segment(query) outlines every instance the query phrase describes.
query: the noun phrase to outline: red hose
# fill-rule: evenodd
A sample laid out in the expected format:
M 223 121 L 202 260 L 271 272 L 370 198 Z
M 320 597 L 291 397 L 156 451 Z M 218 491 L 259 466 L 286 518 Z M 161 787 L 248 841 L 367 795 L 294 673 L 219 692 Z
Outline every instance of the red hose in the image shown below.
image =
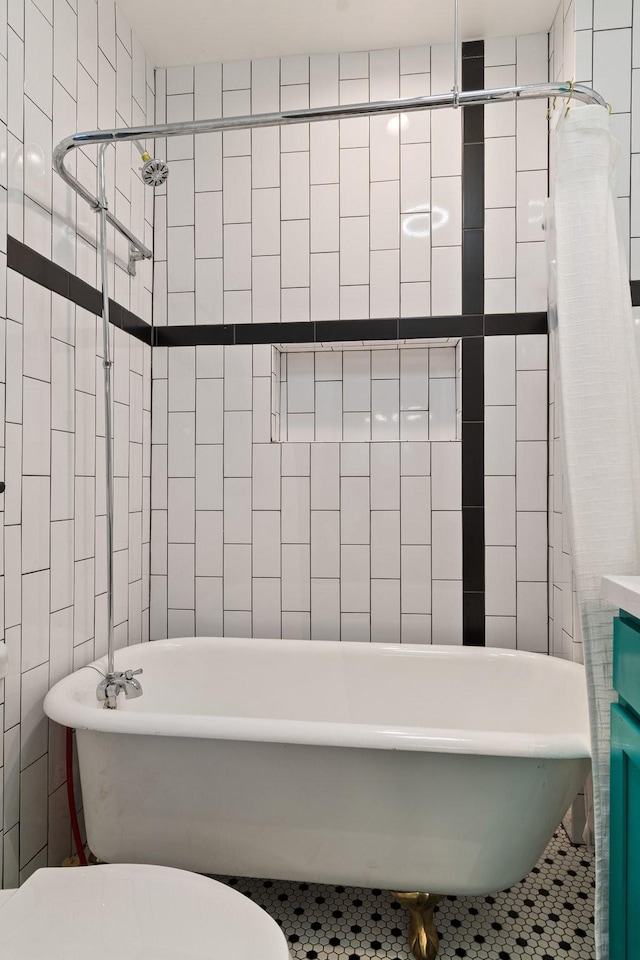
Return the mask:
M 88 865 L 84 850 L 79 827 L 74 795 L 73 774 L 73 729 L 67 726 L 66 731 L 66 772 L 67 794 L 69 811 L 72 831 L 78 858 L 82 866 Z

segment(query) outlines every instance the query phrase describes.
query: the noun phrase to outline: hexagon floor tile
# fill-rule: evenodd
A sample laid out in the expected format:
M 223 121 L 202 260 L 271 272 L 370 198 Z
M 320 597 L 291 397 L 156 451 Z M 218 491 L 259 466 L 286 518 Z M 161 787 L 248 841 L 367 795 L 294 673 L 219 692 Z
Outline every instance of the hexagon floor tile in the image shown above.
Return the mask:
M 573 847 L 560 827 L 541 860 L 528 877 L 508 890 L 493 896 L 469 898 L 447 897 L 436 910 L 436 920 L 440 938 L 439 960 L 452 960 L 465 957 L 469 960 L 515 960 L 520 957 L 541 960 L 594 960 L 593 905 L 594 871 L 592 856 L 585 847 Z M 385 891 L 266 880 L 218 877 L 256 901 L 278 922 L 287 937 L 292 960 L 409 960 L 406 913 Z

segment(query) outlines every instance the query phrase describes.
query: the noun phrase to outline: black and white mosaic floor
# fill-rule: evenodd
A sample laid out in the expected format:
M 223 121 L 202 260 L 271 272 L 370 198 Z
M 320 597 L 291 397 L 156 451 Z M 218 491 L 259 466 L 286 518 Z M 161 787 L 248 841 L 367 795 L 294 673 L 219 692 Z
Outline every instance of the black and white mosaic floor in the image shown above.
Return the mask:
M 506 891 L 493 896 L 470 898 L 447 897 L 436 910 L 436 921 L 440 937 L 440 959 L 465 958 L 469 960 L 514 960 L 527 957 L 537 960 L 593 960 L 594 950 L 592 918 L 594 876 L 592 858 L 583 847 L 573 848 L 560 828 L 539 863 L 525 880 Z M 222 878 L 263 907 L 281 926 L 288 940 L 292 960 L 408 960 L 406 911 L 392 900 L 386 891 L 262 880 Z

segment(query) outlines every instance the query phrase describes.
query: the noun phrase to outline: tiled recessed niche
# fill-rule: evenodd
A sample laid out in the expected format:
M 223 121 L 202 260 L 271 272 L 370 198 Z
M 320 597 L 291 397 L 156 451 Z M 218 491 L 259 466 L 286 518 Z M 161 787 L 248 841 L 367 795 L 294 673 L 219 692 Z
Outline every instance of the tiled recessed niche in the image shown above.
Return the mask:
M 281 345 L 274 347 L 273 367 L 272 438 L 275 442 L 404 441 L 449 441 L 460 439 L 461 357 L 460 341 L 452 339 L 439 340 L 375 343 L 371 342 L 308 345 Z

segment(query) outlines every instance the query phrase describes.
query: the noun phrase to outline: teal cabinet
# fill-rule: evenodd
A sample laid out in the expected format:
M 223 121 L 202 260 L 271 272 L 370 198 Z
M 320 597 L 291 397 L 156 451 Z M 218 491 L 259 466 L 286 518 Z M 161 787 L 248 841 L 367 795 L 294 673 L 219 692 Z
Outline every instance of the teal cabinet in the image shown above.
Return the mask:
M 640 956 L 640 621 L 624 613 L 614 623 L 614 684 L 619 695 L 619 703 L 612 706 L 611 723 L 611 810 L 609 934 L 610 944 L 610 960 L 638 960 Z

